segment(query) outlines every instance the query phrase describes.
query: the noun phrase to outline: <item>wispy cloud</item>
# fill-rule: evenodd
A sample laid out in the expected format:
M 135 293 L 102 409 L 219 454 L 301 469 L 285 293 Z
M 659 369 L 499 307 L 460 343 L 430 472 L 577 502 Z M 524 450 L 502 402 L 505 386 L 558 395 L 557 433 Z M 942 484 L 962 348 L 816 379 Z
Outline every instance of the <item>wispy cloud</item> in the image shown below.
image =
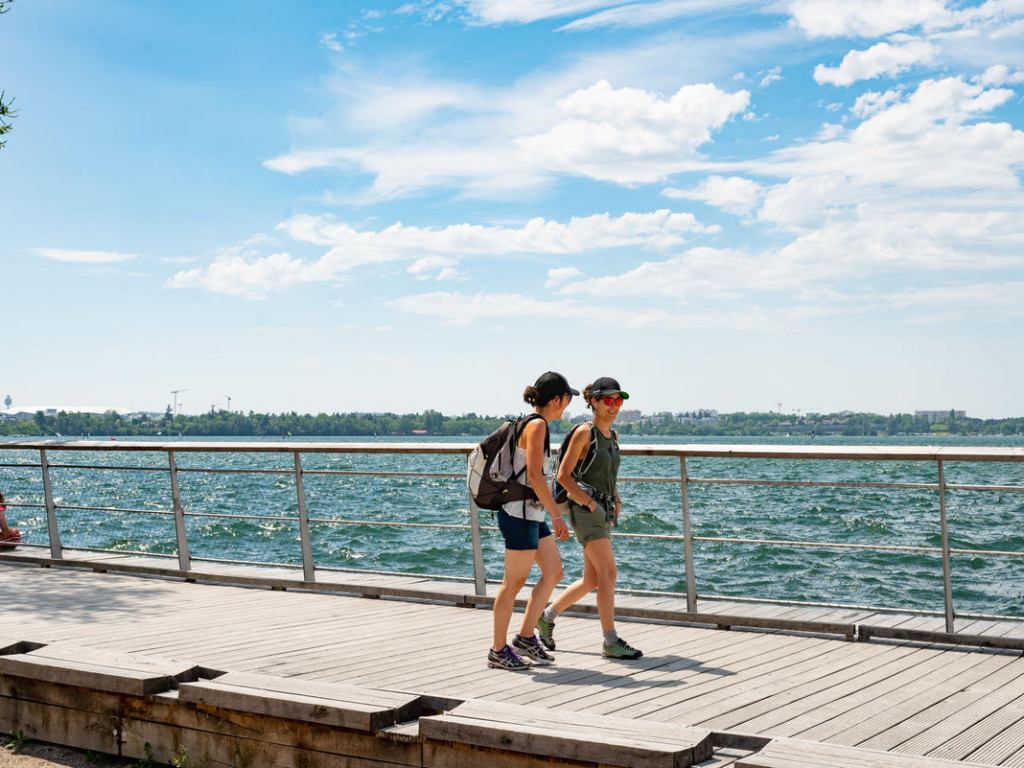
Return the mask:
M 219 256 L 208 267 L 179 272 L 167 284 L 174 288 L 200 288 L 258 299 L 301 282 L 336 281 L 350 270 L 363 265 L 409 261 L 411 275 L 452 279 L 458 277 L 455 267 L 462 258 L 522 254 L 577 255 L 588 252 L 627 247 L 662 250 L 680 245 L 695 236 L 718 231 L 717 226 L 702 225 L 693 215 L 664 209 L 652 212 L 625 214 L 615 217 L 605 214 L 573 218 L 565 223 L 535 218 L 518 227 L 461 224 L 440 228 L 425 228 L 395 224 L 378 231 L 358 229 L 327 216 L 295 216 L 277 227 L 297 241 L 331 248 L 319 260 L 307 262 L 282 252 L 263 257 L 253 250 L 242 252 L 234 249 Z
M 123 262 L 135 258 L 137 254 L 123 254 L 118 252 L 106 251 L 61 249 L 49 248 L 32 248 L 32 252 L 40 257 L 56 261 L 89 264 L 107 264 Z

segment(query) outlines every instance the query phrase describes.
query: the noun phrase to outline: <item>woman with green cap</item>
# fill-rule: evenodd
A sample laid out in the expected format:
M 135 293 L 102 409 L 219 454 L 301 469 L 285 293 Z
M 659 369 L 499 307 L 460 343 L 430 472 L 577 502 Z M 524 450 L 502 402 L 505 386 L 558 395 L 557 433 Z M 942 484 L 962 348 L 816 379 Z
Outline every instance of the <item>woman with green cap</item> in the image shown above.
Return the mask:
M 553 604 L 545 609 L 537 624 L 540 640 L 552 651 L 555 647 L 553 628 L 558 615 L 596 588 L 598 613 L 604 638 L 602 656 L 626 660 L 640 658 L 643 654 L 617 635 L 614 618 L 614 604 L 617 569 L 611 543 L 611 525 L 616 524 L 622 506 L 616 483 L 620 459 L 616 431 L 611 427 L 623 403 L 629 396 L 612 377 L 601 377 L 585 388 L 583 396 L 594 413 L 593 420 L 575 428 L 564 456 L 560 457 L 557 480 L 568 492 L 568 510 L 572 527 L 583 548 L 584 570 L 582 578 L 568 587 Z

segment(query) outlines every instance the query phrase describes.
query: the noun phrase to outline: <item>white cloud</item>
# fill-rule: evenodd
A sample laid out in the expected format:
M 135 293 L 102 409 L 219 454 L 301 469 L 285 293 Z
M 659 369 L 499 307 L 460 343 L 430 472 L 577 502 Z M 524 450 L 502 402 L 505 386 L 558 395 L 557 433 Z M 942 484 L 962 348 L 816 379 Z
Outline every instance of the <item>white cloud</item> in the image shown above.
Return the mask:
M 782 80 L 781 71 L 781 67 L 777 66 L 762 72 L 762 78 L 759 83 L 760 87 L 766 87 L 775 82 Z
M 879 37 L 918 27 L 926 29 L 941 28 L 953 23 L 953 16 L 941 0 L 790 0 L 789 9 L 794 24 L 812 37 Z
M 278 229 L 301 241 L 330 248 L 322 258 L 308 263 L 282 252 L 261 258 L 256 252 L 232 249 L 218 256 L 210 266 L 177 273 L 167 285 L 176 288 L 196 287 L 258 299 L 301 282 L 333 281 L 357 266 L 411 260 L 410 273 L 423 278 L 435 271 L 437 279 L 453 279 L 459 276 L 454 268 L 460 258 L 528 253 L 568 256 L 599 250 L 628 247 L 662 250 L 685 243 L 692 235 L 716 232 L 718 227 L 701 225 L 692 214 L 662 210 L 645 213 L 627 213 L 614 218 L 607 213 L 573 218 L 565 223 L 534 218 L 519 228 L 462 224 L 436 229 L 394 224 L 378 231 L 362 231 L 329 217 L 297 216 L 278 225 Z
M 666 188 L 662 193 L 670 198 L 699 200 L 736 215 L 745 215 L 758 205 L 764 194 L 764 188 L 755 181 L 741 177 L 725 177 L 714 175 L 705 179 L 694 188 L 686 189 Z
M 858 97 L 854 105 L 851 109 L 851 113 L 855 116 L 861 118 L 866 118 L 878 113 L 900 100 L 900 93 L 894 90 L 891 90 L 884 93 L 872 92 L 867 92 Z
M 547 274 L 547 281 L 545 285 L 546 289 L 554 288 L 567 282 L 584 276 L 584 273 L 575 267 L 564 267 L 562 268 L 550 269 Z
M 814 80 L 820 84 L 830 84 L 840 86 L 848 86 L 860 80 L 870 79 L 884 75 L 889 76 L 901 74 L 917 64 L 928 64 L 934 62 L 938 55 L 937 47 L 925 41 L 919 40 L 911 40 L 901 45 L 893 45 L 883 42 L 863 51 L 852 51 L 845 56 L 841 64 L 835 69 L 818 64 L 814 71 Z
M 338 40 L 338 35 L 335 33 L 321 33 L 319 42 L 321 46 L 335 52 L 342 52 L 345 50 L 343 45 Z
M 122 254 L 117 252 L 44 248 L 32 248 L 32 252 L 43 258 L 64 262 L 90 264 L 101 264 L 120 263 L 135 258 L 137 254 Z
M 1013 72 L 1005 65 L 992 65 L 976 80 L 980 85 L 988 87 L 1024 83 L 1024 70 L 1017 70 Z
M 239 256 L 220 256 L 208 267 L 179 272 L 167 282 L 167 286 L 173 288 L 203 288 L 212 292 L 240 296 L 251 299 L 264 298 L 272 292 L 285 289 L 301 281 L 310 279 L 308 266 L 286 253 L 278 253 L 251 261 Z
M 717 231 L 717 227 L 701 225 L 693 215 L 663 209 L 646 213 L 626 213 L 614 218 L 608 213 L 571 218 L 566 224 L 537 217 L 517 228 L 511 227 L 460 224 L 439 228 L 407 226 L 399 222 L 378 231 L 360 231 L 345 223 L 336 223 L 332 217 L 297 216 L 282 223 L 277 227 L 296 239 L 319 245 L 333 246 L 327 257 L 332 261 L 332 269 L 346 269 L 362 264 L 421 258 L 426 255 L 458 257 L 518 253 L 574 254 L 590 250 L 633 246 L 662 249 L 681 244 L 691 235 Z
M 540 20 L 588 12 L 598 9 L 619 4 L 621 0 L 454 0 L 458 5 L 463 6 L 473 19 L 479 23 L 492 25 L 508 23 L 525 24 Z
M 654 2 L 606 3 L 616 6 L 566 24 L 560 30 L 575 31 L 584 31 L 602 27 L 634 28 L 663 23 L 681 17 L 692 16 L 715 11 L 719 12 L 727 7 L 759 5 L 751 0 L 662 0 Z
M 429 256 L 418 259 L 407 268 L 408 272 L 420 279 L 424 280 L 433 278 L 438 280 L 455 279 L 460 275 L 455 268 L 457 260 L 448 257 L 436 256 Z
M 890 197 L 897 191 L 904 195 L 923 190 L 953 195 L 959 202 L 967 191 L 999 189 L 1020 192 L 1019 172 L 1024 160 L 1024 134 L 1007 123 L 972 122 L 1014 96 L 1009 89 L 986 89 L 958 78 L 925 81 L 912 94 L 900 99 L 889 93 L 875 102 L 886 104 L 838 140 L 813 142 L 776 151 L 766 163 L 751 163 L 752 169 L 794 179 L 796 185 L 809 178 L 829 178 L 830 195 L 801 198 L 801 205 L 821 210 L 823 206 L 861 202 L 878 193 Z
M 577 91 L 559 102 L 563 118 L 545 133 L 518 139 L 517 143 L 535 163 L 542 167 L 624 184 L 659 181 L 672 173 L 696 167 L 703 162 L 696 150 L 711 139 L 711 132 L 747 108 L 750 96 L 746 90 L 728 94 L 711 84 L 685 85 L 667 100 L 657 94 L 634 88 L 616 89 L 603 80 L 590 87 Z

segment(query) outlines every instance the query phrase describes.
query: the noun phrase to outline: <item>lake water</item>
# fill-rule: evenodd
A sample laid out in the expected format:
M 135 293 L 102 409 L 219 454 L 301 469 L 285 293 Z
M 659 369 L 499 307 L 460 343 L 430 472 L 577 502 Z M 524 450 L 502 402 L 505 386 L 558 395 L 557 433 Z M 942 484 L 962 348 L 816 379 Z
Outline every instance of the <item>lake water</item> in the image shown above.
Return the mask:
M 462 456 L 340 455 L 304 455 L 304 470 L 458 473 L 458 477 L 372 477 L 306 474 L 304 479 L 316 566 L 473 577 L 469 530 L 377 526 L 373 523 L 466 524 L 469 518 Z M 696 537 L 792 540 L 908 547 L 940 546 L 938 493 L 933 489 L 767 487 L 697 483 L 689 486 L 693 531 Z M 699 541 L 695 543 L 696 583 L 700 595 L 840 603 L 942 611 L 941 557 L 933 553 L 822 549 Z M 180 481 L 192 557 L 301 565 L 297 522 L 283 519 L 298 514 L 291 454 L 177 453 L 178 468 L 277 469 L 281 474 L 181 472 Z M 166 453 L 47 452 L 51 464 L 126 466 L 155 470 L 141 471 L 54 468 L 51 473 L 57 505 L 170 511 L 171 505 Z M 687 462 L 689 477 L 885 483 L 936 483 L 935 462 L 848 462 L 690 458 Z M 948 491 L 947 510 L 952 548 L 1024 552 L 1024 491 Z M 112 511 L 57 509 L 64 547 L 111 549 L 169 555 L 176 554 L 173 519 L 168 516 Z M 1024 558 L 959 554 L 951 558 L 956 612 L 1024 616 Z M 621 589 L 686 592 L 682 542 L 619 537 L 614 540 Z M 682 535 L 681 493 L 677 483 L 623 482 L 624 507 L 619 532 Z M 1024 446 L 1022 437 L 960 438 L 676 438 L 634 437 L 622 443 L 663 444 L 690 443 L 856 445 L 929 445 Z M 4 450 L 0 439 L 0 485 L 11 504 L 43 505 L 42 482 L 38 468 L 11 465 L 39 463 L 38 452 Z M 945 463 L 946 483 L 1024 486 L 1024 463 Z M 679 459 L 623 457 L 622 477 L 679 477 Z M 30 543 L 47 544 L 46 514 L 42 508 L 12 506 L 7 515 Z M 484 531 L 484 554 L 488 578 L 500 579 L 503 550 L 497 531 Z M 575 540 L 560 545 L 568 580 L 577 578 L 583 563 Z M 374 442 L 365 438 L 329 438 L 319 442 Z M 417 442 L 425 439 L 381 438 L 377 442 Z M 205 517 L 198 513 L 236 515 L 249 519 Z M 464 436 L 446 442 L 471 443 L 476 439 Z M 481 512 L 484 525 L 493 526 L 490 513 Z

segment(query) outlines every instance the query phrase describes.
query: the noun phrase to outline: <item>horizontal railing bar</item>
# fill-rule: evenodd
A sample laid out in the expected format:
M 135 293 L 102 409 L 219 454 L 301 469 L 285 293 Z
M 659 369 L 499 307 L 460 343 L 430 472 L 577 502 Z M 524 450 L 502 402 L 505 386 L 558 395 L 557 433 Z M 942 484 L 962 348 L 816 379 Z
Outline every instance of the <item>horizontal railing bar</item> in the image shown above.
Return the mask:
M 388 527 L 417 528 L 428 528 L 458 530 L 469 530 L 471 526 L 463 524 L 419 523 L 376 521 L 345 520 L 325 518 L 310 518 L 309 523 L 322 523 L 340 525 Z
M 55 509 L 60 509 L 82 511 L 123 512 L 141 514 L 164 515 L 173 515 L 173 512 L 164 510 L 154 510 L 125 508 L 103 507 L 81 506 L 59 504 L 55 504 Z
M 760 545 L 818 548 L 833 548 L 861 550 L 931 553 L 938 553 L 943 550 L 936 548 L 929 548 L 909 546 L 878 545 L 828 542 L 820 542 L 785 540 L 765 540 L 719 537 L 711 537 L 693 536 L 694 541 L 702 541 L 720 543 L 726 543 Z
M 185 512 L 185 517 L 208 518 L 228 519 L 251 520 L 262 520 L 278 522 L 298 522 L 299 518 L 296 516 L 277 516 L 255 515 L 243 515 L 224 513 Z
M 177 467 L 178 474 L 191 473 L 235 474 L 277 474 L 290 475 L 294 474 L 294 469 L 268 469 L 246 468 L 203 468 Z
M 169 467 L 163 466 L 130 466 L 108 465 L 72 464 L 49 464 L 49 469 L 79 469 L 102 470 L 133 471 L 148 471 L 167 472 Z
M 943 612 L 924 609 L 900 608 L 894 608 L 866 605 L 804 601 L 752 598 L 710 594 L 701 594 L 699 599 L 744 603 L 766 604 L 797 607 L 824 608 L 843 610 L 858 610 L 870 612 L 905 614 L 942 617 Z M 708 614 L 709 617 L 716 614 Z
M 191 557 L 192 562 L 199 562 L 216 563 L 230 565 L 243 565 L 261 567 L 282 568 L 302 571 L 302 563 L 294 564 L 274 562 L 265 562 L 212 558 L 197 557 L 193 554 Z
M 688 478 L 688 484 L 753 485 L 807 487 L 863 488 L 923 489 L 937 490 L 939 486 L 935 483 L 881 483 L 842 481 L 783 481 L 751 479 L 713 478 Z
M 931 554 L 942 553 L 942 548 L 905 546 L 879 545 L 827 542 L 794 541 L 788 540 L 767 540 L 694 536 L 692 540 L 710 542 L 800 547 L 819 548 L 830 548 L 864 550 L 910 552 Z M 973 555 L 986 555 L 1016 557 L 1024 557 L 1024 552 L 990 550 L 960 549 L 950 548 L 950 554 Z M 648 534 L 615 534 L 619 536 L 644 537 Z
M 986 491 L 998 491 L 1017 492 L 1024 491 L 1024 486 L 998 486 L 976 485 L 966 485 L 948 484 L 944 487 L 948 490 Z
M 446 576 L 430 574 L 396 571 L 381 571 L 323 566 L 318 566 L 317 571 L 326 571 L 340 573 L 349 573 L 369 575 L 378 575 L 399 576 L 413 578 L 420 578 L 445 581 L 453 581 L 466 583 L 470 583 L 475 580 L 470 577 Z
M 77 551 L 119 555 L 129 555 L 145 557 L 150 557 L 166 559 L 175 559 L 177 554 L 168 554 L 149 552 L 134 550 L 107 549 L 87 547 L 68 547 L 64 546 L 64 552 Z
M 372 477 L 385 476 L 426 477 L 457 478 L 463 479 L 467 476 L 465 471 L 459 473 L 447 472 L 413 472 L 391 471 L 366 471 L 344 470 L 311 470 L 303 469 L 303 475 L 331 475 L 354 476 L 368 476 Z
M 805 445 L 789 446 L 706 444 L 664 445 L 620 444 L 620 453 L 625 456 L 686 457 L 698 458 L 840 460 L 869 461 L 1024 462 L 1024 447 L 902 446 L 847 446 Z M 93 451 L 125 451 L 195 453 L 404 454 L 466 455 L 475 447 L 475 443 L 330 443 L 264 442 L 241 443 L 227 442 L 51 440 L 17 440 L 5 442 L 0 447 L 6 450 Z
M 0 463 L 0 468 L 28 468 L 41 469 L 42 464 L 36 463 Z

